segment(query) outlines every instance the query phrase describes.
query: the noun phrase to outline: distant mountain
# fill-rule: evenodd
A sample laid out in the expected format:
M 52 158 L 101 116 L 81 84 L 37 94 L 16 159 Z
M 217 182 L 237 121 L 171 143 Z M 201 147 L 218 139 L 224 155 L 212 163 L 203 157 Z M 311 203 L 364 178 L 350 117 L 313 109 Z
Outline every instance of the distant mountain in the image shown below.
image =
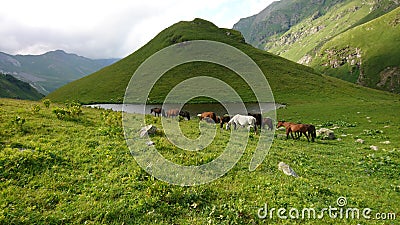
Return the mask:
M 45 96 L 41 94 L 35 89 L 27 83 L 19 80 L 14 77 L 10 75 L 0 73 L 0 98 L 12 98 L 19 99 L 36 100 L 40 99 L 44 97 Z
M 19 79 L 29 83 L 40 92 L 46 94 L 70 82 L 92 73 L 119 60 L 117 59 L 96 59 L 94 60 L 73 54 L 67 53 L 61 50 L 57 50 L 55 51 L 51 51 L 41 55 L 11 55 L 1 52 L 0 53 L 0 72 L 12 75 Z
M 333 39 L 337 36 L 351 29 L 367 23 L 398 8 L 400 1 L 394 0 L 283 0 L 272 4 L 258 14 L 241 20 L 233 28 L 240 31 L 244 34 L 246 41 L 252 45 L 296 62 L 307 65 L 317 65 L 311 61 L 319 57 L 321 47 L 326 43 Z M 355 72 L 346 77 L 342 73 L 336 76 L 348 81 L 357 82 L 358 77 L 354 78 Z M 399 36 L 398 26 L 386 26 L 387 32 L 391 33 L 395 36 Z M 377 85 L 366 81 L 357 83 L 377 89 Z M 374 37 L 368 35 L 371 41 L 380 39 L 380 34 L 376 33 Z M 387 86 L 383 85 L 379 89 L 392 90 L 394 89 Z M 364 50 L 363 57 L 368 58 L 369 52 Z M 392 44 L 393 49 L 400 45 L 397 42 Z M 381 71 L 376 71 L 375 77 L 378 77 Z M 365 37 L 360 33 L 359 38 Z M 365 32 L 359 29 L 358 32 Z M 327 74 L 334 75 L 332 72 Z M 387 48 L 385 50 L 393 51 Z M 388 56 L 392 53 L 388 52 Z M 376 55 L 373 57 L 380 57 Z

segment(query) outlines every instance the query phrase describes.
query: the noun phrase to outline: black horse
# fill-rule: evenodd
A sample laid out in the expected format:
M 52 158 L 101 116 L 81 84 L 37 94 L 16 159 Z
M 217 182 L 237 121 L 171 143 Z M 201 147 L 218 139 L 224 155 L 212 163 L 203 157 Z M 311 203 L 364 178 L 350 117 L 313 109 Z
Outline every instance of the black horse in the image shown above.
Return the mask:
M 260 130 L 262 126 L 262 115 L 259 113 L 248 113 L 248 116 L 253 116 L 256 120 L 256 126 L 260 126 Z
M 189 121 L 190 119 L 190 113 L 187 111 L 181 111 L 179 112 L 179 116 L 181 116 L 187 118 Z
M 154 116 L 160 116 L 160 114 L 163 116 L 165 116 L 165 113 L 163 109 L 161 108 L 152 108 L 151 111 L 152 114 L 154 111 Z

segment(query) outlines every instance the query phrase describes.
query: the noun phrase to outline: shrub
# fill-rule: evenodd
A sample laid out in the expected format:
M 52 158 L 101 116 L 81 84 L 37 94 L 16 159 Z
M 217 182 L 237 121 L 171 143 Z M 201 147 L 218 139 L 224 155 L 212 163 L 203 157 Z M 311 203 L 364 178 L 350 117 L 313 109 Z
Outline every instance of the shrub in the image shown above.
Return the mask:
M 38 105 L 33 105 L 31 108 L 32 113 L 36 114 L 37 113 L 41 110 L 41 107 Z
M 46 108 L 49 108 L 51 103 L 50 99 L 45 99 L 42 101 Z
M 122 113 L 113 112 L 112 110 L 106 110 L 101 113 L 101 119 L 106 127 L 107 128 L 100 128 L 100 132 L 104 135 L 123 135 L 122 122 Z
M 59 107 L 53 109 L 52 111 L 55 115 L 56 113 L 57 118 L 61 120 L 76 120 L 82 113 L 81 104 L 76 102 L 71 102 L 73 103 L 65 103 L 66 107 L 61 108 Z
M 21 130 L 22 130 L 22 127 L 23 125 L 26 121 L 26 119 L 19 116 L 15 116 L 12 120 L 11 123 L 13 124 Z

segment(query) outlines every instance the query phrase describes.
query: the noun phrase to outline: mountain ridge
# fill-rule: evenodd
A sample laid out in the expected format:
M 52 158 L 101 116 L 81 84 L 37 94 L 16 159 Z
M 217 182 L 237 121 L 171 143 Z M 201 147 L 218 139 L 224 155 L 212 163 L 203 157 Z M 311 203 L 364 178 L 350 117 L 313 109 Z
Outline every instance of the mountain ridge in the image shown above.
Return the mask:
M 11 75 L 5 74 L 0 73 L 0 98 L 12 98 L 17 99 L 34 100 L 38 100 L 44 97 L 45 96 L 41 94 L 35 89 L 27 83 L 17 79 Z
M 23 55 L 19 54 L 15 55 L 11 55 L 0 51 L 0 72 L 9 74 L 16 77 L 16 78 L 29 83 L 43 94 L 46 94 L 69 82 L 73 81 L 98 70 L 115 62 L 120 59 L 91 59 L 72 53 L 67 53 L 63 50 L 54 50 L 38 55 Z

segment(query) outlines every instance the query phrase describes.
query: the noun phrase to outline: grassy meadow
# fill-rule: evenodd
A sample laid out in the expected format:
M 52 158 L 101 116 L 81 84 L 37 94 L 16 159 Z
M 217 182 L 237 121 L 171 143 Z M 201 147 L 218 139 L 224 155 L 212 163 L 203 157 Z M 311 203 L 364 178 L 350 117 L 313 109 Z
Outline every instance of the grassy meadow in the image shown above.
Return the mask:
M 376 99 L 371 98 L 372 90 L 354 98 L 326 99 L 297 103 L 290 101 L 286 107 L 277 111 L 278 118 L 296 122 L 311 123 L 321 127 L 333 129 L 338 140 L 318 140 L 309 144 L 303 136 L 300 140 L 285 140 L 284 131 L 277 130 L 272 146 L 264 162 L 254 172 L 249 172 L 249 163 L 259 135 L 250 134 L 248 146 L 242 158 L 226 175 L 208 184 L 190 187 L 175 186 L 155 179 L 142 170 L 131 155 L 124 139 L 121 123 L 121 113 L 89 108 L 74 108 L 73 104 L 66 105 L 51 103 L 48 109 L 42 102 L 0 99 L 0 224 L 276 224 L 398 224 L 400 220 L 374 220 L 376 213 L 393 213 L 400 217 L 400 139 L 399 96 L 379 93 Z M 347 200 L 346 208 L 371 209 L 371 219 L 363 219 L 360 211 L 360 219 L 330 218 L 326 211 L 322 219 L 279 219 L 275 210 L 272 217 L 258 218 L 259 209 L 267 204 L 269 208 L 300 209 L 313 207 L 318 212 L 330 206 L 337 207 L 337 198 L 344 196 Z M 229 138 L 229 132 L 218 128 L 216 138 L 209 147 L 197 154 L 181 151 L 169 143 L 162 131 L 150 136 L 164 156 L 178 163 L 189 165 L 201 164 L 218 156 Z M 198 137 L 198 119 L 184 120 L 179 123 L 183 133 L 190 138 Z M 287 163 L 298 174 L 298 178 L 288 176 L 277 169 L 280 161 Z M 149 115 L 146 120 L 160 128 L 160 119 Z M 379 150 L 371 150 L 370 145 L 378 146 Z M 365 140 L 363 144 L 355 142 L 359 138 Z M 72 112 L 62 116 L 62 110 Z

